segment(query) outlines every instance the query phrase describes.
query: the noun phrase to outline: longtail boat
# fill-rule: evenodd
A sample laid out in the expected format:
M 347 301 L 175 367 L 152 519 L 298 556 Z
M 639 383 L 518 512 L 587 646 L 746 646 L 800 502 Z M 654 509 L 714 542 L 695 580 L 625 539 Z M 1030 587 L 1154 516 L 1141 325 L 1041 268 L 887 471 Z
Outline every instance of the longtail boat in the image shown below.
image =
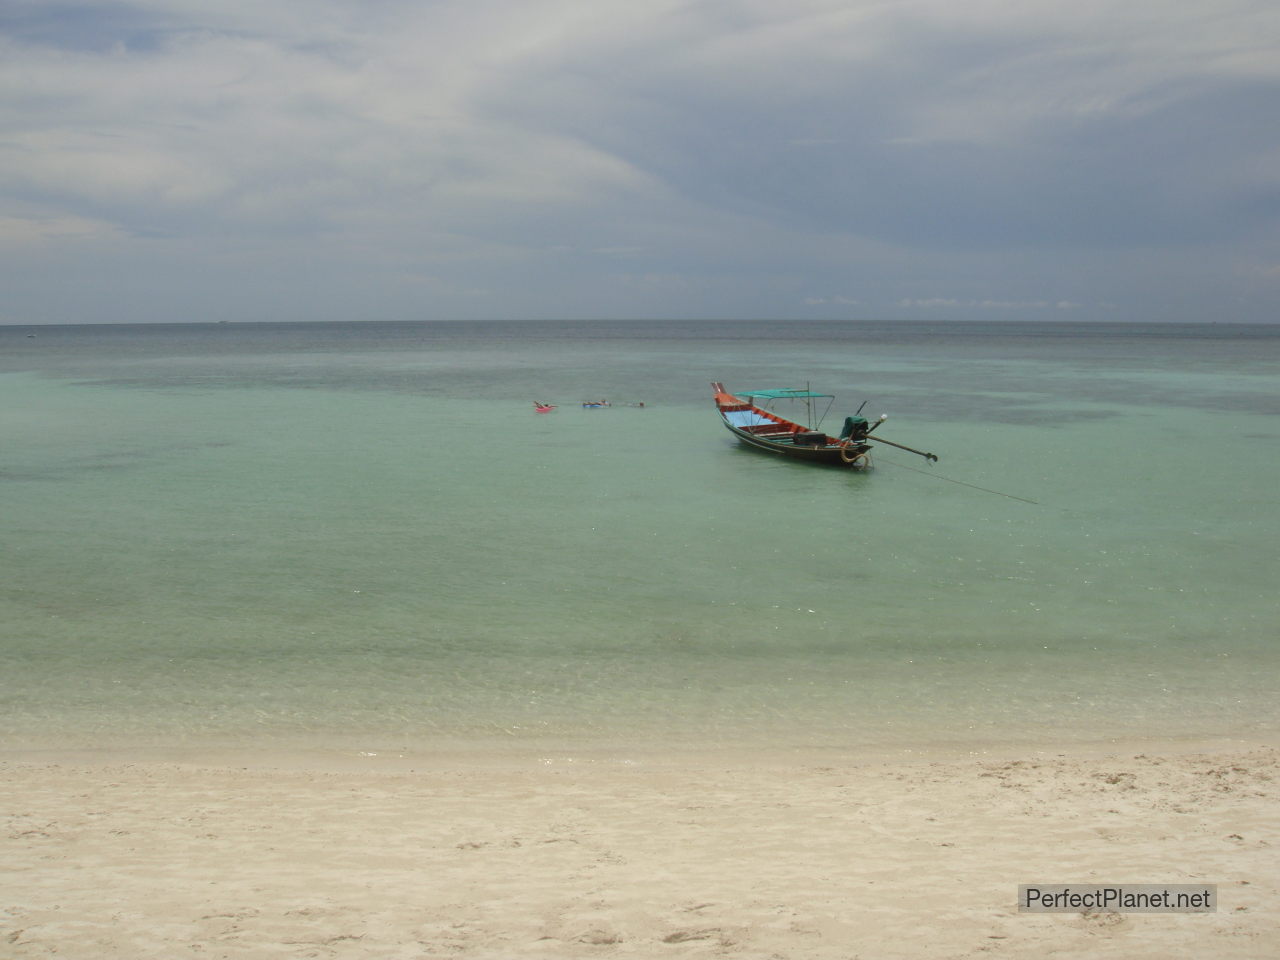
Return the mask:
M 803 401 L 809 422 L 813 422 L 815 407 L 826 401 L 825 408 L 817 413 L 818 426 L 834 402 L 833 395 L 792 388 L 746 391 L 731 395 L 720 382 L 713 382 L 714 400 L 725 427 L 743 444 L 764 451 L 806 461 L 858 469 L 870 468 L 872 443 L 880 443 L 919 455 L 931 461 L 939 459 L 933 454 L 915 449 L 872 435 L 887 418 L 883 416 L 873 423 L 858 414 L 846 417 L 840 435 L 834 438 L 811 425 L 806 426 L 782 416 L 769 408 L 776 400 Z

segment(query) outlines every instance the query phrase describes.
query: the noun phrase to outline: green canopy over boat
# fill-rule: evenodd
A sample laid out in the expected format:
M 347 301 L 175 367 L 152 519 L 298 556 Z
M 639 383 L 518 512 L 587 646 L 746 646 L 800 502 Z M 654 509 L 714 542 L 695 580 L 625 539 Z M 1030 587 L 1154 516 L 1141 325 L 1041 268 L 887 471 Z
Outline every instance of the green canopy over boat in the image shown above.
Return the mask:
M 769 390 L 738 390 L 733 392 L 737 395 L 743 397 L 774 399 L 811 398 L 831 398 L 833 395 L 811 392 L 806 389 L 771 389 Z

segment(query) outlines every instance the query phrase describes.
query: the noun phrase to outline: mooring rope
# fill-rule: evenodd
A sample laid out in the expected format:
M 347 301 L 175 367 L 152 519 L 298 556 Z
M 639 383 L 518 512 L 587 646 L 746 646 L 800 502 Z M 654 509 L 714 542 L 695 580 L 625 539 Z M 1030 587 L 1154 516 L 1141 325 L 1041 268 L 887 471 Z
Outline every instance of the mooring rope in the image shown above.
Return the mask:
M 1040 505 L 1038 501 L 1016 496 L 962 481 L 947 477 L 880 457 L 876 455 L 875 462 L 884 462 L 888 464 L 922 474 L 936 479 L 943 480 L 1007 498 L 1035 505 Z

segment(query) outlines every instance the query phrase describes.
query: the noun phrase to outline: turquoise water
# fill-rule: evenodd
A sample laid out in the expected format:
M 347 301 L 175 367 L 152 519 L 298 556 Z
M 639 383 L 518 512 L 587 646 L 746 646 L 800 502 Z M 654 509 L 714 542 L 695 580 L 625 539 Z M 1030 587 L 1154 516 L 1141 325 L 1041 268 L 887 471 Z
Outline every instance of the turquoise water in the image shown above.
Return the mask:
M 1280 330 L 1265 327 L 990 324 L 543 323 L 521 324 L 317 324 L 0 328 L 0 480 L 5 498 L 0 705 L 6 747 L 201 744 L 430 746 L 461 741 L 890 748 L 1143 737 L 1259 736 L 1276 732 Z M 939 464 L 887 450 L 866 475 L 785 462 L 737 446 L 717 421 L 709 380 L 735 388 L 812 385 L 839 395 L 828 427 L 867 400 L 866 414 L 890 413 L 882 435 L 939 454 Z M 605 396 L 647 405 L 583 411 L 577 401 Z M 553 415 L 533 414 L 531 400 L 561 403 Z

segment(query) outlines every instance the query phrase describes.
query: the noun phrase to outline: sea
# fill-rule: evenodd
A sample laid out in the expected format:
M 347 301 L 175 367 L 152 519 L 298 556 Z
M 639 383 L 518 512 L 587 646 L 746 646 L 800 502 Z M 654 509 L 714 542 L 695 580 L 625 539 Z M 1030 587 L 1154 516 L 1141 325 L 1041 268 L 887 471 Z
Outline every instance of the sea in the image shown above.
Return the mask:
M 3 541 L 0 611 L 0 745 L 7 749 L 301 749 L 361 754 L 500 750 L 616 756 L 647 750 L 862 750 L 894 755 L 1143 741 L 1273 738 L 1279 729 L 1280 325 L 725 321 L 235 323 L 0 327 L 0 481 Z M 877 435 L 938 456 L 937 461 L 881 446 L 865 473 L 792 462 L 736 444 L 711 403 L 712 379 L 734 392 L 801 387 L 836 396 L 822 426 L 837 433 L 845 415 L 888 416 Z

